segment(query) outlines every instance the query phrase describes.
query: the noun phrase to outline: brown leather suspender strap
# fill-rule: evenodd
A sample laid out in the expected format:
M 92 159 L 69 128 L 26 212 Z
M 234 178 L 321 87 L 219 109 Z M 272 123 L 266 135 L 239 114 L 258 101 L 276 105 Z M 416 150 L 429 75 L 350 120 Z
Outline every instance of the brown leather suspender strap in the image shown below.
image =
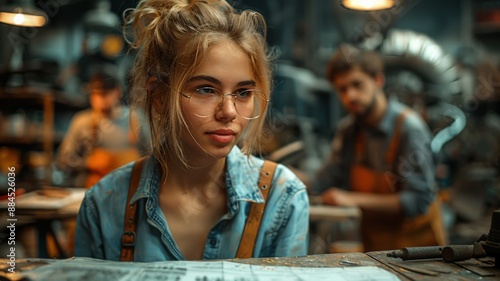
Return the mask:
M 133 261 L 135 243 L 136 233 L 135 234 L 136 226 L 136 202 L 129 204 L 138 187 L 143 165 L 146 158 L 142 158 L 137 160 L 133 167 L 132 172 L 125 213 L 124 230 L 121 239 L 121 250 L 120 261 Z
M 261 204 L 252 203 L 245 225 L 244 230 L 236 256 L 238 258 L 251 258 L 252 256 L 255 242 L 267 201 L 267 197 L 271 186 L 272 180 L 274 173 L 277 164 L 271 161 L 266 160 L 263 165 L 260 176 L 258 184 L 259 189 L 261 192 L 265 202 Z

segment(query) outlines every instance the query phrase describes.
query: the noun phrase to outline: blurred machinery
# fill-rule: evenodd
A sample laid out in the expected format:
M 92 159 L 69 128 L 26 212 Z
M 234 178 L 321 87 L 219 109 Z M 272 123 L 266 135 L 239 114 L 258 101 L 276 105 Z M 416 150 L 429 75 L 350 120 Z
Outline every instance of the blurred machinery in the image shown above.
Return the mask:
M 386 59 L 387 71 L 387 92 L 396 96 L 422 113 L 434 133 L 434 138 L 431 144 L 437 163 L 436 179 L 440 187 L 448 196 L 450 239 L 458 243 L 474 241 L 486 227 L 492 209 L 500 207 L 500 187 L 499 183 L 500 171 L 499 159 L 500 151 L 500 118 L 498 108 L 498 102 L 500 94 L 500 77 L 498 67 L 486 62 L 465 57 L 454 58 L 445 52 L 434 42 L 425 36 L 408 31 L 391 30 L 379 49 Z
M 329 148 L 330 142 L 342 113 L 341 106 L 328 82 L 324 79 L 318 78 L 309 70 L 285 64 L 279 64 L 275 72 L 275 82 L 270 112 L 268 118 L 268 131 L 272 132 L 273 138 L 266 138 L 274 143 L 269 151 L 273 153 L 267 157 L 276 161 L 293 166 L 309 174 L 314 172 L 318 168 Z
M 411 31 L 391 30 L 381 45 L 378 49 L 382 55 L 385 63 L 386 81 L 385 92 L 390 96 L 395 98 L 417 110 L 427 122 L 434 135 L 431 145 L 432 150 L 436 158 L 438 166 L 444 164 L 446 157 L 443 153 L 443 147 L 462 132 L 466 125 L 466 117 L 463 111 L 452 103 L 455 97 L 463 92 L 463 87 L 459 70 L 455 58 L 448 54 L 435 42 L 427 36 Z M 442 177 L 447 175 L 437 175 L 442 188 L 449 184 Z

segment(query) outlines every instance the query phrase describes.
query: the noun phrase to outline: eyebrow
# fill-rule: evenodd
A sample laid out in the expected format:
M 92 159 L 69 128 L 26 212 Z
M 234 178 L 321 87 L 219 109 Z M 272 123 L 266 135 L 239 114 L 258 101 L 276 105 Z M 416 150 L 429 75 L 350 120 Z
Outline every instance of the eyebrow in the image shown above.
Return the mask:
M 223 83 L 219 80 L 211 76 L 204 75 L 200 75 L 198 76 L 194 76 L 189 79 L 188 79 L 187 83 L 189 83 L 197 81 L 206 81 L 211 82 L 219 86 L 223 85 L 221 84 Z M 238 87 L 245 86 L 256 86 L 256 82 L 253 80 L 244 80 L 246 81 L 242 81 L 238 82 L 236 86 Z

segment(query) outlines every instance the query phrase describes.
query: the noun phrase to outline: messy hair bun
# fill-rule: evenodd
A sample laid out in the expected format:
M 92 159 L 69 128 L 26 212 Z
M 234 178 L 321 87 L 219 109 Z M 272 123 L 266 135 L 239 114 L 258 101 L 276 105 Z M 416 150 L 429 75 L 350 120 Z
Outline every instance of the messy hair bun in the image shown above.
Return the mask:
M 179 155 L 180 160 L 185 163 L 182 151 L 182 145 L 177 137 L 185 121 L 180 110 L 179 93 L 189 77 L 201 63 L 211 46 L 219 42 L 228 40 L 239 46 L 249 57 L 257 84 L 262 93 L 269 99 L 271 74 L 265 40 L 266 25 L 263 16 L 257 12 L 245 10 L 240 13 L 224 0 L 142 0 L 135 9 L 125 11 L 125 36 L 131 47 L 138 51 L 132 72 L 133 85 L 131 94 L 132 102 L 143 106 L 150 125 L 153 153 L 159 160 L 166 159 L 166 155 Z M 249 155 L 254 149 L 255 144 L 259 143 L 264 117 L 250 122 L 243 138 L 242 150 Z M 158 98 L 160 94 L 166 110 L 160 114 L 154 110 L 153 101 Z M 154 87 L 148 86 L 152 76 L 156 82 Z M 260 116 L 266 116 L 265 108 Z

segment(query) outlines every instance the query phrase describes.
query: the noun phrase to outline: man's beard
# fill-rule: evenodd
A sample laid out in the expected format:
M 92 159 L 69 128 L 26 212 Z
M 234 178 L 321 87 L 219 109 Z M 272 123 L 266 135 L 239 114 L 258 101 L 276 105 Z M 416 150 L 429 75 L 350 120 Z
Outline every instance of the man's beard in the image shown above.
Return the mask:
M 374 93 L 372 100 L 370 102 L 364 111 L 359 113 L 355 115 L 356 119 L 357 119 L 362 122 L 366 120 L 367 118 L 371 116 L 375 109 L 377 104 L 377 98 L 376 100 L 377 93 Z

